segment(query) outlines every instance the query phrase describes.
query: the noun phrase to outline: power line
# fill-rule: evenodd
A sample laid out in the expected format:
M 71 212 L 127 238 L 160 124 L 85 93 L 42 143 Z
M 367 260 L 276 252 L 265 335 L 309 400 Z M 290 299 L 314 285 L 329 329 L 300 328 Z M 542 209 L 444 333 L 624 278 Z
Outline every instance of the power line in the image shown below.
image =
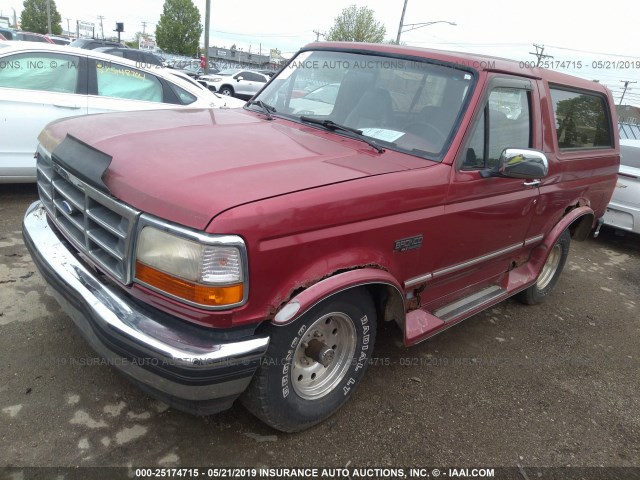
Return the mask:
M 544 45 L 533 44 L 536 50 L 535 54 L 534 52 L 528 52 L 531 54 L 537 57 L 537 62 L 536 67 L 538 67 L 543 59 L 549 58 L 551 59 L 555 58 L 553 56 L 544 54 L 544 53 L 545 48 Z
M 565 47 L 561 47 L 553 45 L 548 45 L 555 49 L 571 51 L 585 53 L 615 57 L 625 58 L 632 59 L 640 59 L 640 57 L 633 56 L 627 55 L 616 54 L 587 50 L 576 49 Z
M 316 42 L 318 42 L 320 36 L 325 37 L 326 37 L 326 33 L 325 32 L 321 32 L 317 30 L 313 30 L 313 34 L 314 32 L 316 35 Z

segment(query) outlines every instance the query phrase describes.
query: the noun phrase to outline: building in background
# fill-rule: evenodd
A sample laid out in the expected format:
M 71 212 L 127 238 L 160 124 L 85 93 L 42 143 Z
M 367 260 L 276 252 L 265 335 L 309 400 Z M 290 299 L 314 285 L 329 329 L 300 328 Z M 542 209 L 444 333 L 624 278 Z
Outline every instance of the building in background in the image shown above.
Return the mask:
M 619 122 L 621 123 L 636 124 L 640 125 L 640 108 L 634 106 L 628 105 L 620 105 L 615 107 L 618 115 Z
M 271 69 L 276 67 L 272 64 L 270 55 L 262 54 L 257 54 L 250 51 L 246 52 L 242 50 L 233 47 L 229 49 L 216 47 L 209 47 L 209 59 L 217 64 L 218 68 L 222 69 L 229 68 Z

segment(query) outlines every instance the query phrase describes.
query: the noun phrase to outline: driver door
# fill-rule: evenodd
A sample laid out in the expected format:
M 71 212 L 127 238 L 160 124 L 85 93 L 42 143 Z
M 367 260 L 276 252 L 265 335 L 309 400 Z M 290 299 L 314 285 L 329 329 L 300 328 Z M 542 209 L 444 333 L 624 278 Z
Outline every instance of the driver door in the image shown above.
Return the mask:
M 424 303 L 447 296 L 449 301 L 467 295 L 469 287 L 495 282 L 499 275 L 508 271 L 514 262 L 520 261 L 525 250 L 524 243 L 531 244 L 535 240 L 525 238 L 540 194 L 536 182 L 520 179 L 496 177 L 484 178 L 480 171 L 496 166 L 504 148 L 529 148 L 541 150 L 540 113 L 537 86 L 532 80 L 497 75 L 489 79 L 487 91 L 471 125 L 471 134 L 462 146 L 451 174 L 450 186 L 443 217 L 444 225 L 440 233 L 441 253 L 435 258 L 433 281 L 423 297 Z

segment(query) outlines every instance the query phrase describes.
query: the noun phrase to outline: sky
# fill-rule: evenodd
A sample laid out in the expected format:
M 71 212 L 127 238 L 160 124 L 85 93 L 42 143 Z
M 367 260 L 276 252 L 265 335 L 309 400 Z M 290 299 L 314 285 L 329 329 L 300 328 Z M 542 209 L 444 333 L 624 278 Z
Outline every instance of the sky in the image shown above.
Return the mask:
M 593 8 L 588 2 L 572 0 L 538 0 L 534 3 L 494 0 L 457 0 L 446 2 L 436 2 L 424 0 L 408 0 L 404 24 L 446 21 L 457 24 L 438 23 L 403 33 L 401 41 L 412 46 L 479 53 L 515 59 L 521 61 L 535 61 L 533 44 L 545 45 L 545 54 L 553 55 L 554 69 L 600 82 L 610 87 L 618 102 L 626 81 L 639 83 L 629 83 L 624 102 L 640 107 L 640 38 L 638 34 L 640 15 L 636 0 L 620 0 Z M 280 49 L 285 56 L 290 56 L 302 46 L 316 39 L 315 31 L 328 32 L 342 9 L 352 4 L 373 8 L 376 19 L 385 25 L 388 39 L 396 38 L 404 0 L 324 0 L 317 2 L 286 0 L 242 0 L 235 2 L 212 0 L 210 45 L 229 47 L 233 44 L 242 49 L 266 53 L 272 48 Z M 99 23 L 96 16 L 103 15 L 105 34 L 111 33 L 117 20 L 125 23 L 125 40 L 143 29 L 142 22 L 147 22 L 146 33 L 153 33 L 163 8 L 163 0 L 95 0 L 91 2 L 76 0 L 55 0 L 65 29 L 68 18 L 72 27 L 77 19 Z M 14 7 L 19 15 L 22 9 L 22 0 L 0 0 L 0 13 L 12 16 Z M 204 23 L 205 0 L 193 0 L 202 13 Z

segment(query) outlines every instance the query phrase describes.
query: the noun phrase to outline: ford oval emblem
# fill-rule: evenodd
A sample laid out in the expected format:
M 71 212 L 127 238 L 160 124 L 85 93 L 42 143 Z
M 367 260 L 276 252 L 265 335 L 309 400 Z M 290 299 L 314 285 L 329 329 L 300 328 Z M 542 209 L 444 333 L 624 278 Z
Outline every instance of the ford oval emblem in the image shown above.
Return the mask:
M 61 208 L 66 214 L 71 215 L 76 212 L 75 211 L 74 207 L 68 202 L 69 201 L 63 200 L 60 205 L 61 205 L 62 208 Z

